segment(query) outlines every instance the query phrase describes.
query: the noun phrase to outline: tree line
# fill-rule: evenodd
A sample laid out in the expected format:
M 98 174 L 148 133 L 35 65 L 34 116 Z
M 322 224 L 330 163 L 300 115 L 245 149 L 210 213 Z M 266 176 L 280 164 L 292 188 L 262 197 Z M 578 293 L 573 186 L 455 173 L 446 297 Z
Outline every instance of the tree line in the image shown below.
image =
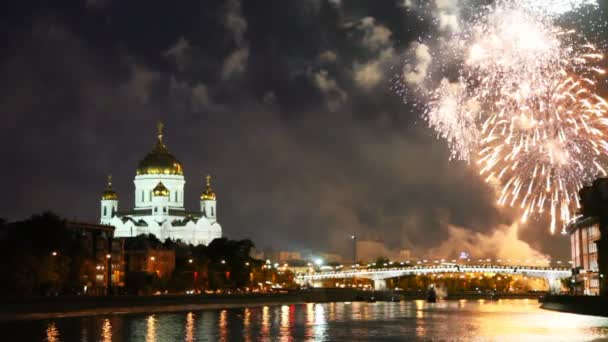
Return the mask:
M 100 261 L 92 253 L 85 240 L 68 227 L 66 220 L 53 213 L 46 212 L 41 214 L 36 214 L 25 220 L 9 224 L 4 220 L 0 220 L 0 270 L 2 278 L 0 285 L 1 296 L 16 296 L 80 294 L 83 290 L 83 279 L 95 280 L 95 265 Z M 270 274 L 263 268 L 263 262 L 250 257 L 250 252 L 254 245 L 251 240 L 232 240 L 225 238 L 215 239 L 208 245 L 190 245 L 177 241 L 170 240 L 160 241 L 153 235 L 141 235 L 136 237 L 126 239 L 125 248 L 141 248 L 166 249 L 175 251 L 175 268 L 172 274 L 162 278 L 153 273 L 125 270 L 124 286 L 118 288 L 110 286 L 110 293 L 148 294 L 157 291 L 179 292 L 191 289 L 194 290 L 241 289 L 263 283 L 269 279 L 276 279 L 277 274 Z

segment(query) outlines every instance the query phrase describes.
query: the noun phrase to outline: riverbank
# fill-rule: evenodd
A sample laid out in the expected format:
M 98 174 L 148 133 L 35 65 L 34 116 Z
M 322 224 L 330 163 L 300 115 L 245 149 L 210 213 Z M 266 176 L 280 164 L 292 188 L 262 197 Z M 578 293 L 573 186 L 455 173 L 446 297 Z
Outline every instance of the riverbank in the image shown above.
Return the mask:
M 79 296 L 38 297 L 20 298 L 0 298 L 0 322 L 68 317 L 89 316 L 108 314 L 120 314 L 158 312 L 170 312 L 247 307 L 309 303 L 366 301 L 374 300 L 381 301 L 425 300 L 427 295 L 423 292 L 404 292 L 390 291 L 374 292 L 351 289 L 321 288 L 308 290 L 267 293 L 237 294 L 223 295 L 167 295 L 145 296 L 101 296 L 97 297 Z M 489 298 L 487 294 L 475 292 L 449 294 L 447 300 L 466 299 L 474 300 Z M 507 299 L 537 298 L 537 294 L 501 294 L 498 298 Z
M 597 296 L 576 296 L 554 295 L 549 295 L 538 300 L 541 304 L 541 308 L 549 310 L 586 315 L 608 317 L 608 298 Z
M 229 308 L 303 303 L 312 302 L 342 302 L 359 300 L 365 298 L 362 291 L 346 289 L 315 289 L 306 291 L 295 291 L 268 293 L 234 294 L 226 295 L 166 295 L 144 296 L 68 296 L 46 297 L 12 298 L 0 298 L 0 321 L 26 320 L 59 317 L 70 317 L 106 314 L 118 314 L 152 312 L 166 312 Z

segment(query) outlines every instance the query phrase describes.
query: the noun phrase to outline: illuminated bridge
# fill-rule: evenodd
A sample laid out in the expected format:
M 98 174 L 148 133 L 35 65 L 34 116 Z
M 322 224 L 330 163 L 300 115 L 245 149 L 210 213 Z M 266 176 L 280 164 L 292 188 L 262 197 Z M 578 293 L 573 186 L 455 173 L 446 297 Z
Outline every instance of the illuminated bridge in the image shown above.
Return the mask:
M 303 285 L 307 284 L 314 285 L 325 279 L 363 278 L 373 280 L 375 290 L 381 290 L 386 289 L 386 279 L 409 275 L 420 275 L 450 273 L 489 273 L 508 274 L 526 276 L 534 278 L 543 278 L 547 280 L 551 292 L 559 292 L 561 285 L 561 279 L 571 276 L 571 270 L 567 268 L 549 267 L 493 265 L 444 264 L 433 266 L 418 266 L 387 268 L 373 269 L 358 269 L 320 272 L 298 274 L 295 279 L 299 284 Z

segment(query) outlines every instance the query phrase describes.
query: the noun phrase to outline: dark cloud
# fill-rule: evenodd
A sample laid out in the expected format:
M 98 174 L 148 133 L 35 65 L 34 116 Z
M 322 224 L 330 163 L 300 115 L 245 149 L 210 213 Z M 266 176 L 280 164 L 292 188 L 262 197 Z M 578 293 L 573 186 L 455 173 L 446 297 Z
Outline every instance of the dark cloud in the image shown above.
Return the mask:
M 513 212 L 495 208 L 493 191 L 465 164 L 448 161 L 448 150 L 418 119 L 419 111 L 404 104 L 390 89 L 390 77 L 401 69 L 400 57 L 422 32 L 398 1 L 266 1 L 263 5 L 256 2 L 222 1 L 182 1 L 175 3 L 98 0 L 67 5 L 29 4 L 3 24 L 9 31 L 0 60 L 0 109 L 3 119 L 0 149 L 4 163 L 0 174 L 6 179 L 0 214 L 13 220 L 49 208 L 69 217 L 97 221 L 99 201 L 106 173 L 113 173 L 122 209 L 132 206 L 134 167 L 153 145 L 155 121 L 165 120 L 167 147 L 185 164 L 187 206 L 194 209 L 203 186 L 203 174 L 212 173 L 219 200 L 218 211 L 226 235 L 237 238 L 252 237 L 260 247 L 297 248 L 348 253 L 351 233 L 366 238 L 382 237 L 390 248 L 408 248 L 420 253 L 445 241 L 457 241 L 447 226 L 465 227 L 468 231 L 495 236 L 496 227 L 513 224 Z M 533 222 L 519 230 L 522 237 L 544 253 L 565 256 L 563 239 L 545 239 L 544 222 Z

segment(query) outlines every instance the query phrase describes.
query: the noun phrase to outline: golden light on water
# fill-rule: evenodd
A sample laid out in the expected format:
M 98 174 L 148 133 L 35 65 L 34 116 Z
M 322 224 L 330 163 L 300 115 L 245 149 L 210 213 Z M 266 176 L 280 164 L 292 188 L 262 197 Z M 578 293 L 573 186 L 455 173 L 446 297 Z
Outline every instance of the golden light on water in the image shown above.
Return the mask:
M 102 329 L 101 340 L 104 342 L 111 342 L 112 340 L 112 328 L 110 320 L 106 318 L 103 322 Z
M 156 342 L 156 322 L 155 315 L 149 315 L 146 321 L 146 329 L 147 327 L 146 334 L 146 342 Z
M 46 333 L 46 341 L 49 342 L 56 342 L 60 341 L 59 336 L 59 332 L 55 324 L 56 323 L 51 323 L 47 326 Z
M 220 312 L 219 325 L 219 332 L 220 336 L 219 336 L 221 341 L 226 341 L 228 337 L 228 329 L 227 310 L 223 310 Z
M 185 340 L 188 342 L 192 342 L 195 341 L 194 329 L 195 327 L 195 317 L 194 313 L 190 312 L 186 315 L 186 326 L 185 330 L 186 334 Z
M 608 336 L 608 318 L 568 314 L 540 309 L 537 299 L 519 300 L 480 300 L 441 300 L 436 303 L 428 303 L 424 300 L 393 302 L 314 303 L 265 307 L 239 310 L 210 310 L 199 313 L 160 313 L 143 317 L 138 315 L 123 315 L 93 320 L 97 325 L 91 331 L 102 331 L 96 340 L 105 341 L 120 338 L 131 340 L 161 341 L 232 340 L 296 341 L 303 340 L 345 340 L 361 338 L 374 340 L 419 338 L 427 340 L 528 341 L 588 341 Z M 84 318 L 65 325 L 54 322 L 38 326 L 45 332 L 46 341 L 67 340 L 85 326 L 91 327 L 91 318 Z M 115 326 L 138 326 L 143 328 L 128 329 L 118 333 Z M 200 325 L 202 332 L 196 332 L 196 325 Z

